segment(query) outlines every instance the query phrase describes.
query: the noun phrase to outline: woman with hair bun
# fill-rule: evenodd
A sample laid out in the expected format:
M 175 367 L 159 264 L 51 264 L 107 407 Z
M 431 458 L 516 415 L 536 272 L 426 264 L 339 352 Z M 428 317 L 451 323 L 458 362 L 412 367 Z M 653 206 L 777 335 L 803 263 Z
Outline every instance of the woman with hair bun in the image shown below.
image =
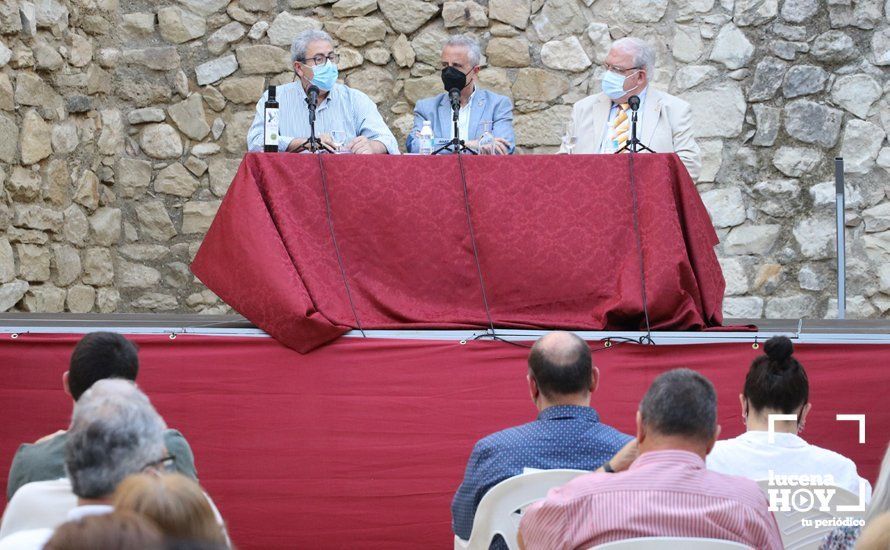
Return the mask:
M 757 481 L 770 479 L 771 474 L 783 476 L 793 475 L 832 476 L 834 484 L 856 494 L 860 493 L 860 480 L 864 482 L 867 501 L 872 493 L 870 484 L 858 475 L 855 462 L 837 453 L 808 443 L 798 435 L 803 430 L 810 410 L 808 377 L 803 367 L 793 355 L 793 345 L 789 337 L 777 336 L 768 340 L 764 347 L 764 353 L 753 361 L 747 374 L 743 390 L 739 396 L 746 432 L 733 439 L 718 441 L 707 459 L 707 468 L 721 473 L 739 475 Z M 794 415 L 795 420 L 775 421 L 774 442 L 769 442 L 769 416 L 773 414 Z

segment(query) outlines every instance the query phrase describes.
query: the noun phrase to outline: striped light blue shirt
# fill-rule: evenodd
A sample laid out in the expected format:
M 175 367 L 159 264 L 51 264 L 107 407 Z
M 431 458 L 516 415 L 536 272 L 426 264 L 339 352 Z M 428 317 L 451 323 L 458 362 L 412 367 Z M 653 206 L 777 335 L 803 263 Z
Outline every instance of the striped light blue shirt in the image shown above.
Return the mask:
M 316 136 L 327 134 L 334 130 L 343 130 L 346 134 L 346 143 L 360 135 L 383 143 L 390 154 L 399 154 L 396 139 L 380 115 L 374 102 L 362 92 L 337 83 L 324 100 L 318 105 L 316 113 Z M 307 138 L 310 133 L 308 109 L 305 102 L 306 94 L 299 82 L 277 86 L 276 95 L 280 106 L 279 151 L 285 151 L 292 140 L 296 138 Z M 255 117 L 247 136 L 248 151 L 262 151 L 264 143 L 264 105 L 268 96 L 267 90 L 257 103 Z

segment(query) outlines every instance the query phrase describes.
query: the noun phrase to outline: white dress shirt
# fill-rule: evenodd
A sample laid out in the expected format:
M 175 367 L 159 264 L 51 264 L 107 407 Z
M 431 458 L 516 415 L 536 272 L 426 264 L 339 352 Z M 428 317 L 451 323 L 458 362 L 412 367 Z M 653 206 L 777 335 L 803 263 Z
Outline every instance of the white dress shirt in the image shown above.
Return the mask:
M 9 502 L 4 512 L 0 534 L 0 550 L 16 548 L 26 549 L 41 548 L 52 535 L 56 527 L 66 522 L 80 519 L 89 515 L 96 515 L 113 512 L 113 507 L 105 505 L 77 505 L 78 499 L 73 493 L 69 478 L 61 478 L 56 480 L 27 483 L 20 488 Z M 231 543 L 224 520 L 211 497 L 205 492 L 204 494 L 229 545 Z
M 43 527 L 18 531 L 10 536 L 0 539 L 0 550 L 41 550 L 53 535 L 55 528 Z M 77 521 L 89 516 L 108 514 L 114 511 L 111 505 L 87 505 L 77 506 L 69 510 L 60 524 L 70 521 Z M 23 488 L 34 483 L 29 483 L 22 487 Z
M 0 524 L 0 540 L 19 531 L 47 528 L 52 529 L 58 525 L 67 521 L 67 514 L 77 506 L 77 498 L 72 492 L 70 481 L 66 478 L 27 483 L 17 491 L 7 505 Z
M 461 140 L 469 141 L 469 129 L 471 114 L 471 109 L 476 92 L 475 86 L 474 90 L 467 101 L 466 105 L 460 107 L 458 117 L 458 130 Z M 453 123 L 452 125 L 451 135 L 453 139 Z
M 722 473 L 742 476 L 757 481 L 769 479 L 770 471 L 779 475 L 816 475 L 824 477 L 830 474 L 835 481 L 835 485 L 858 495 L 860 490 L 860 480 L 865 481 L 866 495 L 866 502 L 870 501 L 872 488 L 869 482 L 858 475 L 856 464 L 851 460 L 833 451 L 809 444 L 796 434 L 776 432 L 774 443 L 768 441 L 769 433 L 765 431 L 748 431 L 735 438 L 717 441 L 714 448 L 707 457 L 706 464 L 709 469 Z

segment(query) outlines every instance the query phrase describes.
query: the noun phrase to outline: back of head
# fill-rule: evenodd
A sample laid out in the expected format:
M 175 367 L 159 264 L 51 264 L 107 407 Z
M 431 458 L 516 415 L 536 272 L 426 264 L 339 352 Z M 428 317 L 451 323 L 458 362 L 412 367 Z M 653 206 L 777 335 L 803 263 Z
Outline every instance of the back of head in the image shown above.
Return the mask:
M 743 394 L 753 409 L 757 411 L 769 410 L 787 414 L 794 413 L 808 402 L 809 390 L 808 377 L 803 367 L 793 356 L 793 345 L 789 337 L 777 336 L 768 340 L 764 346 L 764 354 L 753 360 L 745 381 Z
M 102 498 L 110 495 L 118 484 L 127 476 L 141 471 L 149 464 L 163 458 L 165 451 L 163 436 L 166 426 L 145 395 L 130 381 L 115 379 L 97 381 L 76 403 L 65 446 L 65 467 L 72 484 L 73 493 L 81 498 L 90 499 Z
M 78 520 L 67 522 L 56 528 L 53 535 L 43 548 L 49 550 L 120 550 L 143 549 L 149 550 L 163 548 L 163 538 L 159 529 L 149 520 L 132 512 L 115 511 L 109 514 L 91 515 Z
M 648 390 L 640 405 L 641 422 L 651 431 L 662 436 L 679 436 L 701 443 L 708 443 L 716 436 L 717 422 L 717 398 L 715 390 L 710 381 L 702 375 L 690 369 L 676 369 L 664 373 L 657 377 Z
M 162 531 L 166 537 L 181 540 L 198 540 L 225 543 L 225 537 L 207 498 L 199 485 L 192 480 L 180 474 L 153 475 L 149 474 L 137 474 L 129 477 L 120 483 L 112 499 L 115 509 L 137 512 L 151 519 Z
M 559 331 L 549 333 L 534 343 L 528 358 L 529 369 L 543 395 L 549 399 L 567 395 L 586 394 L 590 389 L 592 382 L 592 363 L 590 349 L 585 341 L 573 333 Z
M 120 334 L 108 332 L 94 332 L 86 335 L 77 343 L 71 355 L 69 368 L 68 383 L 72 397 L 76 400 L 97 381 L 108 378 L 122 378 L 135 381 L 138 373 L 138 355 L 136 346 Z

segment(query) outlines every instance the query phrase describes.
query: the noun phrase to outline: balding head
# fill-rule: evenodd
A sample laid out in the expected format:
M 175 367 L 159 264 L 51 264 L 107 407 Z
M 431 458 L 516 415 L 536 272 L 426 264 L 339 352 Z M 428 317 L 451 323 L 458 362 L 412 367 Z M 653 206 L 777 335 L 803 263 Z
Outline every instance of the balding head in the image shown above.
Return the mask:
M 559 401 L 562 397 L 579 396 L 586 398 L 590 391 L 593 379 L 593 371 L 590 350 L 586 342 L 573 333 L 558 331 L 549 333 L 538 340 L 533 346 L 528 361 L 530 372 L 542 394 L 551 401 Z

